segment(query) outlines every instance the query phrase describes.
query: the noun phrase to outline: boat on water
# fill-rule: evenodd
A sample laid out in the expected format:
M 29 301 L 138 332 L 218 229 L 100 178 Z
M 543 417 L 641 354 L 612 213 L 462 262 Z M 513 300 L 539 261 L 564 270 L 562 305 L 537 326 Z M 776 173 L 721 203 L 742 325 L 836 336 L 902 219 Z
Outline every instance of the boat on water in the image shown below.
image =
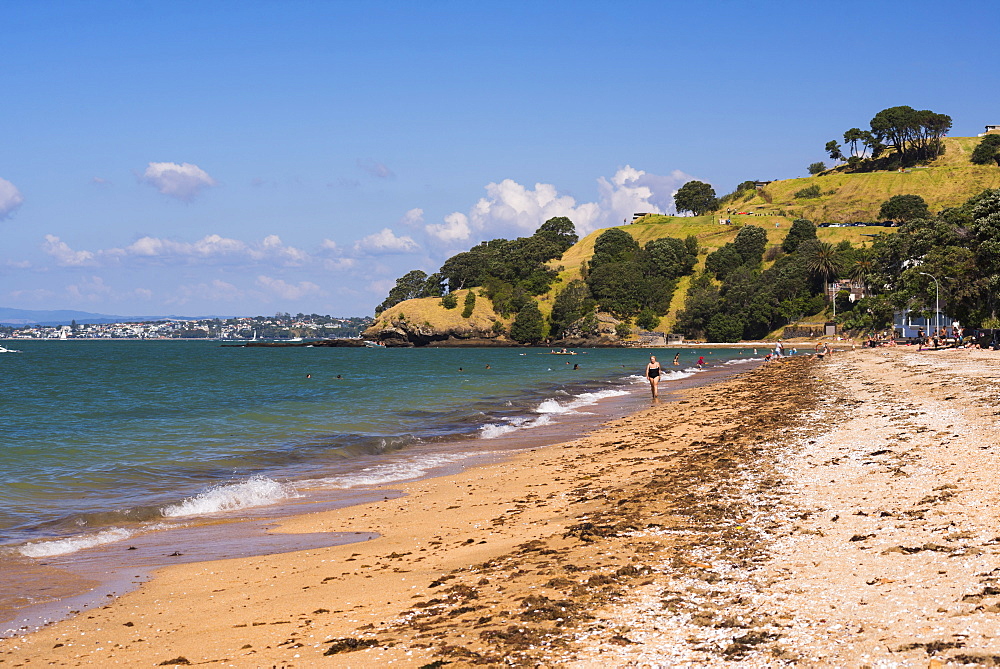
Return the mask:
M 0 353 L 20 353 L 22 352 L 18 350 L 8 349 L 2 345 L 0 345 Z

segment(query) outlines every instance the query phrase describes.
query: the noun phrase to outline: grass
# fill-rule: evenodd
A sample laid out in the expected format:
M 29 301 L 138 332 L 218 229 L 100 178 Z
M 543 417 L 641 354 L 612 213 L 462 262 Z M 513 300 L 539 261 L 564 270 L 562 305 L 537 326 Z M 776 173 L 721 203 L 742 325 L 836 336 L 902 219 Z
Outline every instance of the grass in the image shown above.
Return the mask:
M 494 320 L 500 320 L 509 326 L 511 319 L 503 319 L 493 310 L 491 301 L 483 295 L 481 289 L 474 289 L 477 297 L 472 316 L 467 319 L 460 317 L 463 311 L 465 296 L 471 291 L 467 289 L 454 291 L 459 305 L 453 309 L 446 309 L 441 304 L 441 298 L 421 298 L 404 301 L 383 312 L 377 317 L 373 327 L 380 327 L 403 320 L 416 326 L 425 327 L 429 324 L 434 328 L 442 330 L 467 328 L 477 328 L 481 330 L 490 330 Z
M 932 211 L 961 204 L 970 197 L 988 188 L 1000 188 L 1000 169 L 993 166 L 977 166 L 968 162 L 968 157 L 980 140 L 976 137 L 945 138 L 946 154 L 927 165 L 907 169 L 903 172 L 889 171 L 866 173 L 849 173 L 832 170 L 817 176 L 771 182 L 762 193 L 753 193 L 750 198 L 733 205 L 744 210 L 784 215 L 789 218 L 806 218 L 815 222 L 845 222 L 877 220 L 880 204 L 894 195 L 915 194 L 924 198 Z M 797 192 L 815 184 L 823 195 L 817 198 L 798 199 L 793 196 Z

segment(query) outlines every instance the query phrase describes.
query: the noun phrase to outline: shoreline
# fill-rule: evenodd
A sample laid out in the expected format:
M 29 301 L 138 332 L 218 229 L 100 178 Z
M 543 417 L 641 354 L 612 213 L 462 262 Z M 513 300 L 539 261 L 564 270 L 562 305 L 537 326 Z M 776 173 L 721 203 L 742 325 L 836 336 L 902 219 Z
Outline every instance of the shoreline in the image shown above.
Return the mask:
M 567 449 L 602 450 L 601 441 L 643 415 L 687 402 L 680 398 L 615 420 L 578 440 L 534 448 L 502 462 L 479 466 L 451 475 L 388 487 L 403 492 L 404 497 L 280 519 L 277 533 L 370 532 L 381 536 L 371 541 L 283 554 L 180 565 L 159 569 L 151 580 L 102 607 L 21 636 L 0 640 L 0 658 L 15 654 L 67 661 L 84 649 L 89 661 L 120 662 L 123 655 L 141 663 L 185 657 L 213 648 L 232 660 L 252 666 L 265 662 L 295 663 L 295 658 L 273 638 L 270 643 L 251 643 L 251 654 L 240 648 L 222 650 L 234 630 L 272 632 L 271 625 L 291 624 L 289 608 L 299 612 L 299 622 L 323 618 L 346 635 L 353 625 L 341 615 L 353 608 L 370 620 L 391 620 L 407 608 L 416 589 L 431 596 L 431 584 L 457 569 L 516 550 L 517 545 L 566 531 L 577 473 L 556 475 L 566 468 Z M 66 640 L 94 627 L 102 630 L 97 648 Z M 173 630 L 167 645 L 145 622 L 154 615 L 158 628 L 167 625 Z M 269 611 L 286 622 L 246 619 Z M 729 383 L 720 381 L 682 391 L 687 394 Z M 531 503 L 538 495 L 528 490 L 535 487 L 548 493 L 545 502 Z M 281 584 L 258 577 L 280 572 L 283 576 Z M 200 611 L 201 624 L 191 620 L 190 611 Z M 342 604 L 330 608 L 331 597 Z M 360 589 L 362 604 L 355 604 Z M 390 602 L 374 601 L 390 596 Z M 737 372 L 731 379 L 748 375 Z
M 742 666 L 943 666 L 948 662 L 994 666 L 1000 661 L 1000 539 L 996 530 L 1000 500 L 992 474 L 1000 465 L 996 397 L 1000 360 L 990 351 L 861 350 L 819 361 L 804 356 L 685 390 L 677 398 L 614 420 L 571 442 L 541 446 L 506 461 L 399 486 L 405 497 L 283 519 L 279 532 L 374 531 L 381 537 L 361 543 L 285 554 L 169 567 L 139 589 L 103 607 L 28 635 L 0 641 L 0 659 L 13 663 L 41 659 L 54 664 L 144 664 L 225 662 L 234 666 L 421 666 L 438 661 L 458 668 L 502 664 L 587 667 Z
M 317 537 L 303 541 L 291 536 L 268 532 L 268 525 L 278 524 L 292 515 L 354 506 L 366 498 L 397 497 L 400 485 L 433 479 L 516 457 L 520 452 L 558 442 L 598 429 L 600 422 L 630 414 L 646 402 L 644 385 L 623 396 L 605 398 L 579 415 L 564 416 L 558 423 L 515 432 L 484 442 L 473 438 L 464 456 L 448 464 L 436 465 L 417 478 L 332 491 L 308 486 L 309 480 L 285 483 L 299 488 L 300 495 L 287 501 L 226 514 L 186 520 L 175 527 L 138 533 L 76 552 L 37 558 L 19 558 L 9 565 L 8 577 L 16 581 L 37 582 L 50 579 L 60 585 L 56 591 L 45 587 L 45 601 L 9 609 L 0 626 L 8 636 L 67 618 L 70 613 L 84 611 L 130 591 L 149 579 L 149 573 L 172 564 L 207 561 L 235 556 L 256 557 L 349 543 L 353 540 Z M 708 383 L 747 370 L 742 364 L 711 367 L 698 374 L 660 385 L 665 394 Z M 227 548 L 208 550 L 197 532 L 208 525 L 217 529 L 213 540 Z M 463 451 L 462 441 L 446 445 L 450 452 Z M 13 592 L 25 592 L 8 581 L 6 602 Z M 370 539 L 371 533 L 359 532 L 359 536 Z M 400 454 L 415 458 L 410 449 Z M 242 536 L 243 546 L 232 542 Z

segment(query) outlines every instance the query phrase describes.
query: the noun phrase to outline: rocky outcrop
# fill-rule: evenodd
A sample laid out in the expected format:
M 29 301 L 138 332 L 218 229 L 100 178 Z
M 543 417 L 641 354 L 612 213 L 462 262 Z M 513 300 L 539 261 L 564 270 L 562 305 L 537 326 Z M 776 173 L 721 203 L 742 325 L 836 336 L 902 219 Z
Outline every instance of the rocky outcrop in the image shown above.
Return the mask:
M 517 345 L 504 336 L 509 330 L 509 319 L 504 319 L 493 310 L 491 301 L 480 293 L 477 298 L 471 314 L 464 315 L 464 303 L 468 290 L 455 291 L 458 307 L 450 309 L 444 307 L 440 298 L 421 298 L 408 300 L 394 306 L 378 315 L 374 324 L 362 334 L 363 338 L 389 346 L 458 346 L 465 345 L 488 346 L 506 346 Z
M 363 338 L 389 346 L 479 345 L 516 345 L 504 337 L 500 337 L 492 328 L 487 329 L 466 325 L 443 327 L 428 323 L 422 324 L 406 320 L 397 320 L 386 323 L 377 323 L 363 333 Z

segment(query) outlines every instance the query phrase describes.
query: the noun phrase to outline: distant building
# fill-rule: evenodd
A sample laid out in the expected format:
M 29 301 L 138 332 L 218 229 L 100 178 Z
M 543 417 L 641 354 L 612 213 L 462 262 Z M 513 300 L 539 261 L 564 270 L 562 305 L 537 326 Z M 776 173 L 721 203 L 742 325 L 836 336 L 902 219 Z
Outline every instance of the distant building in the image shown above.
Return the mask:
M 1000 125 L 985 125 L 985 132 L 980 135 L 981 136 L 987 134 L 1000 134 Z
M 916 311 L 904 310 L 894 312 L 893 325 L 894 333 L 897 338 L 916 338 L 921 330 L 927 335 L 931 334 L 932 330 L 939 325 L 950 329 L 959 326 L 959 322 L 943 311 L 931 312 L 928 317 L 919 316 Z
M 654 213 L 648 212 L 639 212 L 637 213 L 633 213 L 632 220 L 633 223 L 642 218 L 648 216 L 654 215 Z
M 757 190 L 761 190 L 766 186 L 771 183 L 772 183 L 772 179 L 767 181 L 754 181 L 754 186 Z

